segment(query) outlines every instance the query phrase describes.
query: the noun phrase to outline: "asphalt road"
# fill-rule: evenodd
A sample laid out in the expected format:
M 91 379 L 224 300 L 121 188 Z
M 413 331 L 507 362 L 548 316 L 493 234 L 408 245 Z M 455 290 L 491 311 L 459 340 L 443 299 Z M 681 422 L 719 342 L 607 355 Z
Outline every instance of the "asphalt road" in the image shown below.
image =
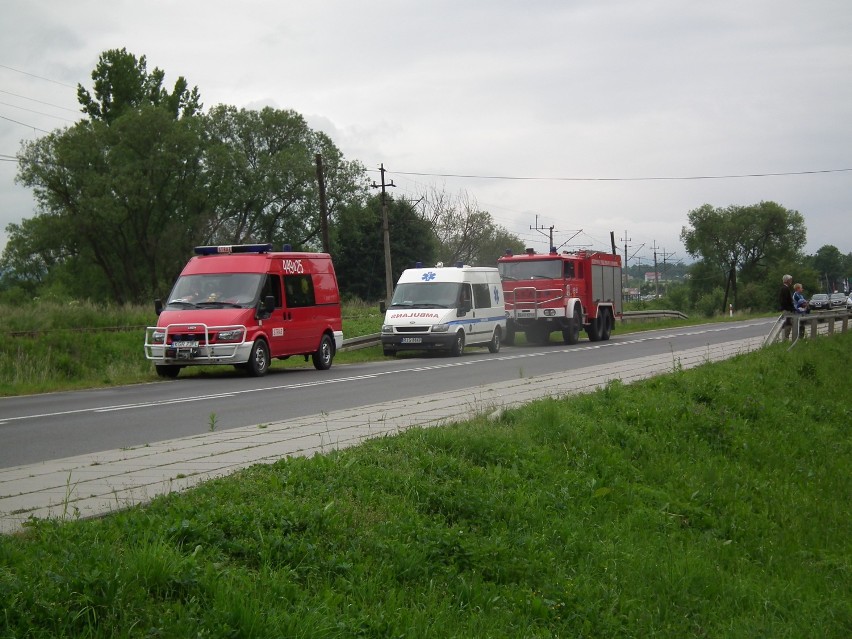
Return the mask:
M 309 364 L 299 369 L 272 369 L 265 378 L 250 378 L 239 372 L 215 378 L 180 378 L 139 385 L 21 397 L 0 398 L 0 469 L 112 449 L 126 448 L 208 432 L 212 425 L 217 431 L 272 422 L 373 404 L 561 372 L 582 376 L 584 368 L 654 355 L 670 354 L 675 368 L 679 351 L 766 335 L 775 319 L 760 319 L 741 322 L 716 323 L 683 328 L 621 335 L 616 331 L 608 342 L 589 343 L 585 339 L 573 347 L 554 343 L 541 347 L 503 347 L 499 354 L 491 354 L 485 349 L 468 349 L 459 359 L 429 355 L 391 359 L 364 364 L 334 365 L 329 371 L 317 371 Z

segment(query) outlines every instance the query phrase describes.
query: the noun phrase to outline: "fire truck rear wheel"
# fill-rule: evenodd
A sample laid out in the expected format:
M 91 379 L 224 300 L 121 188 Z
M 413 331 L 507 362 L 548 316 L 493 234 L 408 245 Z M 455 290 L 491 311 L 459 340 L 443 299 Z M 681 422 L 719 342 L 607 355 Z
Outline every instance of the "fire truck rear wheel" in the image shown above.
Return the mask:
M 601 329 L 601 340 L 606 341 L 610 339 L 612 324 L 612 317 L 609 309 L 602 309 L 599 314 Z
M 503 339 L 503 343 L 509 346 L 514 345 L 515 339 L 515 332 L 513 327 L 511 327 L 507 324 L 506 334 Z
M 156 372 L 159 377 L 168 378 L 176 378 L 180 371 L 181 367 L 177 365 L 155 365 Z
M 266 342 L 262 339 L 256 339 L 252 348 L 249 360 L 246 364 L 246 370 L 248 374 L 254 377 L 260 377 L 266 374 L 269 368 L 270 362 L 270 357 L 269 348 Z
M 464 333 L 461 330 L 456 333 L 455 339 L 452 346 L 450 350 L 450 354 L 455 357 L 461 356 L 464 349 L 465 341 Z
M 334 355 L 334 346 L 329 335 L 325 334 L 322 338 L 319 347 L 316 352 L 313 353 L 312 358 L 314 366 L 317 370 L 327 370 L 331 367 Z
M 589 341 L 594 342 L 600 341 L 602 338 L 602 326 L 601 317 L 599 314 L 598 317 L 591 319 L 585 328 Z
M 500 349 L 501 345 L 501 334 L 499 326 L 498 328 L 495 328 L 494 333 L 491 340 L 488 344 L 488 349 L 490 353 L 498 353 Z

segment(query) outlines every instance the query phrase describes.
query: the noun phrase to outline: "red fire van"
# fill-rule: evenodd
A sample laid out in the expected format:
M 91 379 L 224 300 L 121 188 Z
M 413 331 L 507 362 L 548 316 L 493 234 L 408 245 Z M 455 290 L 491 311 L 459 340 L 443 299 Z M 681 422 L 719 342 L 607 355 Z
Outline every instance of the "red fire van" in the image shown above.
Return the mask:
M 270 244 L 209 246 L 198 247 L 178 278 L 166 302 L 156 299 L 157 325 L 146 329 L 145 356 L 154 362 L 158 374 L 163 377 L 176 377 L 184 366 L 231 364 L 255 377 L 267 373 L 272 358 L 285 359 L 294 355 L 311 356 L 316 369 L 323 370 L 330 368 L 334 355 L 343 343 L 340 297 L 332 261 L 329 254 L 287 251 L 273 252 Z

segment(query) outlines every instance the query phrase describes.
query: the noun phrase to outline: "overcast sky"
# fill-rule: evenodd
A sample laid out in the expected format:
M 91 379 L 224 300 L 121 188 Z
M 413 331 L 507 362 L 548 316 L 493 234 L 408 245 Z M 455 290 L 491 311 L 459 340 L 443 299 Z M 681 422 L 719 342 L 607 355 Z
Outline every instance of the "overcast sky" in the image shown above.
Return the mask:
M 33 193 L 14 183 L 20 144 L 78 120 L 77 82 L 91 90 L 91 74 L 102 51 L 123 48 L 165 72 L 168 89 L 180 75 L 199 88 L 205 109 L 217 104 L 294 109 L 333 140 L 348 159 L 362 162 L 376 181 L 383 162 L 396 197 L 415 199 L 429 188 L 470 196 L 499 223 L 538 250 L 546 250 L 550 226 L 558 246 L 607 248 L 611 230 L 622 254 L 626 243 L 629 263 L 652 264 L 655 248 L 658 260 L 689 261 L 679 238 L 689 211 L 705 204 L 720 207 L 774 201 L 805 216 L 808 254 L 827 244 L 852 253 L 852 7 L 850 0 L 478 0 L 370 0 L 258 1 L 0 0 L 0 248 L 6 243 L 5 226 L 35 215 Z

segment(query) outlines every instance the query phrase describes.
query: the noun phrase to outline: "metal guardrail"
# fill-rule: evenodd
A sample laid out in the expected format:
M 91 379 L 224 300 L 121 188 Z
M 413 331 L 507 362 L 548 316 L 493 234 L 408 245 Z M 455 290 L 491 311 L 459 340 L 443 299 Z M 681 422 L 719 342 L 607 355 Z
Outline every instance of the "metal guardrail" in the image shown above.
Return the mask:
M 679 311 L 673 310 L 650 310 L 648 311 L 625 311 L 622 315 L 621 323 L 628 321 L 650 321 L 658 319 L 688 319 L 687 315 Z
M 785 340 L 784 333 L 785 326 L 789 326 L 790 332 L 788 337 L 791 341 L 791 348 L 802 337 L 816 337 L 820 335 L 833 335 L 839 326 L 840 332 L 847 332 L 852 315 L 852 311 L 842 308 L 828 311 L 813 311 L 805 315 L 794 313 L 782 313 L 773 325 L 764 341 L 764 345 Z
M 352 351 L 379 345 L 381 334 L 377 333 L 346 339 L 344 339 L 341 351 Z

